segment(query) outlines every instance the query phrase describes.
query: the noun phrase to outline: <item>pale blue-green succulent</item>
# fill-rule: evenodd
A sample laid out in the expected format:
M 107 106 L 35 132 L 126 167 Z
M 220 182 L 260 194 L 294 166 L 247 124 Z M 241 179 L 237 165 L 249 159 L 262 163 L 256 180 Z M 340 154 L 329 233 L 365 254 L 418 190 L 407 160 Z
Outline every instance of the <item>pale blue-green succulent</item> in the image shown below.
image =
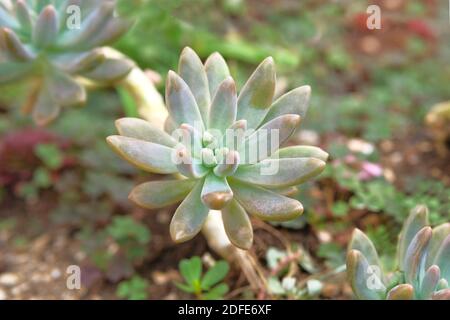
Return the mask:
M 357 229 L 354 232 L 349 246 L 347 258 L 347 269 L 348 277 L 357 298 L 375 300 L 383 299 L 402 300 L 419 299 L 450 300 L 450 223 L 443 224 L 432 229 L 429 225 L 428 218 L 428 209 L 424 206 L 417 206 L 412 211 L 404 225 L 399 238 L 397 254 L 398 262 L 398 270 L 391 277 L 387 277 L 383 272 L 377 252 L 372 242 L 364 233 Z
M 131 118 L 120 119 L 115 123 L 120 135 L 108 137 L 107 141 L 118 154 L 141 169 L 154 173 L 175 175 L 181 179 L 152 181 L 138 186 L 131 192 L 130 199 L 139 205 L 151 209 L 164 207 L 182 201 L 174 214 L 170 227 L 171 236 L 175 242 L 183 242 L 193 238 L 202 228 L 210 210 L 221 210 L 225 230 L 231 242 L 237 247 L 248 249 L 252 245 L 253 232 L 248 213 L 265 220 L 287 220 L 296 218 L 304 211 L 300 202 L 285 196 L 292 188 L 321 173 L 329 154 L 316 147 L 296 146 L 278 149 L 298 128 L 301 118 L 305 116 L 311 89 L 307 86 L 294 89 L 273 102 L 276 80 L 273 58 L 268 58 L 260 64 L 238 95 L 234 81 L 222 56 L 217 53 L 212 54 L 204 64 L 192 49 L 186 48 L 181 55 L 178 72 L 169 71 L 166 87 L 166 102 L 170 117 L 166 122 L 166 132 L 143 120 Z M 252 157 L 251 151 L 258 143 L 271 148 L 261 149 Z M 277 168 L 273 173 L 262 174 L 266 168 Z M 228 134 L 234 137 L 228 140 Z
M 29 96 L 24 106 L 24 112 L 31 112 L 36 123 L 44 125 L 57 117 L 62 107 L 81 105 L 86 101 L 86 89 L 78 80 L 82 78 L 103 84 L 121 79 L 131 71 L 133 64 L 126 59 L 106 57 L 101 47 L 114 41 L 126 32 L 130 26 L 129 22 L 115 16 L 115 0 L 0 0 L 0 85 L 15 82 L 27 82 L 31 87 Z

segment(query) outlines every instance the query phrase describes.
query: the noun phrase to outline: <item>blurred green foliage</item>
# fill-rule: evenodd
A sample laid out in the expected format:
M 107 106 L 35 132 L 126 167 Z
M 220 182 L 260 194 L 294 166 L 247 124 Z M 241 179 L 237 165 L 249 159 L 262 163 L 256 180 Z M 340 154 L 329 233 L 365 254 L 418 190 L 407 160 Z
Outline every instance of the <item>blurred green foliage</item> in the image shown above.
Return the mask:
M 228 286 L 224 283 L 221 282 L 226 276 L 229 270 L 229 264 L 225 261 L 218 261 L 203 274 L 202 269 L 202 262 L 200 257 L 193 257 L 191 258 L 180 261 L 179 266 L 179 270 L 184 280 L 184 283 L 175 283 L 179 289 L 187 293 L 194 294 L 197 299 L 216 300 L 225 298 L 223 297 L 229 290 Z
M 118 297 L 130 300 L 144 300 L 148 298 L 148 289 L 149 285 L 147 280 L 144 279 L 139 276 L 135 275 L 129 280 L 123 281 L 118 285 L 116 293 Z

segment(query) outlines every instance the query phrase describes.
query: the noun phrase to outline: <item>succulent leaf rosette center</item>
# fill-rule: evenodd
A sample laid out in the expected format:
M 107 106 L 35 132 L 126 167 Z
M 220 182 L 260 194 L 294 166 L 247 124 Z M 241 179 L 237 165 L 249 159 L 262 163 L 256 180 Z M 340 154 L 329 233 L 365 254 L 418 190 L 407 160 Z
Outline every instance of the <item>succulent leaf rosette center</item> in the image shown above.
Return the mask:
M 273 101 L 276 82 L 274 62 L 270 57 L 262 62 L 238 94 L 235 83 L 222 56 L 217 53 L 212 54 L 204 64 L 192 49 L 186 48 L 181 55 L 178 74 L 172 71 L 168 74 L 166 86 L 166 103 L 169 114 L 164 131 L 144 120 L 129 118 L 119 119 L 116 124 L 120 135 L 108 137 L 107 141 L 118 154 L 138 167 L 154 173 L 175 175 L 178 179 L 151 181 L 138 186 L 131 192 L 130 199 L 141 206 L 152 209 L 164 207 L 181 201 L 171 221 L 170 230 L 174 241 L 183 242 L 193 238 L 202 228 L 210 210 L 221 210 L 225 230 L 231 242 L 239 248 L 247 249 L 251 247 L 253 239 L 253 230 L 248 214 L 266 220 L 284 221 L 296 218 L 304 211 L 300 202 L 287 196 L 300 184 L 321 173 L 329 154 L 316 147 L 302 146 L 279 147 L 291 137 L 305 115 L 310 95 L 310 88 L 306 86 L 295 89 Z

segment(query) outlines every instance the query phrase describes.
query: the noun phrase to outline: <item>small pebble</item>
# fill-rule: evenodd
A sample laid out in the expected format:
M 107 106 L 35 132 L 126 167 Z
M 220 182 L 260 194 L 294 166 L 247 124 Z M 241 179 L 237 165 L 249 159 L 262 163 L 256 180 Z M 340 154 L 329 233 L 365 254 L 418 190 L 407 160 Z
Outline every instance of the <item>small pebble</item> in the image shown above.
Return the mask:
M 1 275 L 0 276 L 0 284 L 5 286 L 10 287 L 15 285 L 19 282 L 19 278 L 16 274 L 10 273 L 5 273 Z
M 359 139 L 352 139 L 348 141 L 347 146 L 352 152 L 357 152 L 361 153 L 365 155 L 369 155 L 373 153 L 375 149 L 374 145 L 366 141 Z
M 61 277 L 61 271 L 59 269 L 55 268 L 51 271 L 51 276 L 53 279 L 57 279 Z
M 321 230 L 322 231 L 317 232 L 317 236 L 320 242 L 323 243 L 328 243 L 332 240 L 332 236 L 329 232 Z
M 7 295 L 5 291 L 1 289 L 0 290 L 0 300 L 5 300 L 7 299 Z
M 29 288 L 29 286 L 25 283 L 23 283 L 11 289 L 11 291 L 12 295 L 17 297 L 21 295 L 22 293 L 26 292 Z
M 393 170 L 389 168 L 387 168 L 383 170 L 383 174 L 385 179 L 391 183 L 395 182 L 396 178 L 396 176 Z

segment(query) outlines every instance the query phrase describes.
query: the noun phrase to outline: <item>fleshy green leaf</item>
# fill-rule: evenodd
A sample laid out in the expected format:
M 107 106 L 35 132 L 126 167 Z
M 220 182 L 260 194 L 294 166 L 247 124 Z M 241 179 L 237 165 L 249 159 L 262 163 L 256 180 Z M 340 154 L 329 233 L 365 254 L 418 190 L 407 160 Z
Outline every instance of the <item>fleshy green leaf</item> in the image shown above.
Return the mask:
M 381 271 L 381 266 L 377 251 L 372 242 L 361 230 L 355 229 L 352 235 L 351 241 L 348 246 L 348 250 L 357 250 L 361 252 L 368 261 L 369 265 L 373 266 L 377 266 Z
M 149 209 L 162 208 L 174 204 L 183 200 L 189 193 L 195 185 L 196 181 L 194 180 L 170 180 L 168 181 L 153 181 L 141 184 L 134 188 L 129 195 L 130 200 L 141 206 Z
M 128 75 L 134 67 L 134 63 L 127 59 L 105 59 L 100 65 L 91 71 L 84 73 L 83 76 L 91 80 L 100 82 L 105 83 L 111 83 L 116 82 L 122 79 Z
M 406 251 L 404 264 L 405 277 L 409 284 L 415 285 L 419 279 L 420 273 L 423 261 L 426 257 L 426 250 L 430 241 L 432 233 L 432 229 L 429 227 L 424 227 L 417 233 L 411 241 Z
M 450 234 L 450 223 L 446 223 L 441 225 L 434 228 L 433 231 L 431 240 L 429 245 L 427 257 L 427 261 L 426 266 L 429 267 L 434 263 L 436 255 L 442 244 L 445 238 L 447 238 Z
M 23 0 L 18 0 L 16 3 L 16 12 L 17 18 L 20 23 L 21 27 L 29 31 L 32 27 L 32 22 L 30 13 L 27 6 Z M 0 22 L 0 26 L 4 24 Z
M 264 60 L 258 67 L 249 79 L 242 89 L 238 98 L 238 104 L 237 119 L 247 119 L 248 129 L 256 129 L 261 123 L 267 114 L 272 103 L 275 90 L 276 78 L 274 62 L 272 56 Z
M 450 300 L 450 289 L 443 289 L 445 290 L 441 290 L 433 294 L 432 299 L 433 300 Z
M 228 237 L 233 245 L 244 250 L 248 250 L 251 248 L 253 241 L 253 230 L 251 222 L 247 214 L 240 204 L 235 200 L 231 200 L 222 210 L 222 217 L 224 225 L 225 230 Z
M 436 291 L 437 289 L 437 291 L 449 288 L 449 284 L 447 280 L 445 279 L 440 279 L 437 285 Z
M 265 189 L 238 181 L 233 179 L 229 179 L 230 185 L 234 193 L 235 197 L 244 208 L 248 212 L 264 220 L 275 221 L 284 221 L 293 219 L 301 215 L 303 211 L 303 206 L 299 201 L 286 197 Z
M 62 47 L 67 47 L 78 46 L 86 44 L 87 40 L 94 35 L 98 34 L 105 26 L 111 17 L 114 11 L 114 4 L 111 2 L 104 2 L 86 16 L 82 21 L 81 27 L 79 29 L 69 30 L 59 39 L 58 45 Z
M 221 83 L 214 98 L 212 102 L 211 107 L 209 118 L 209 123 L 208 128 L 213 129 L 220 130 L 223 134 L 226 129 L 232 125 L 236 121 L 237 104 L 236 87 L 234 81 L 230 76 Z
M 195 99 L 191 91 L 185 81 L 174 72 L 169 70 L 166 87 L 166 101 L 168 110 L 172 119 L 178 126 L 184 123 L 186 123 L 196 128 L 200 125 L 204 130 L 204 127 L 201 115 Z
M 33 30 L 33 43 L 38 47 L 43 48 L 47 47 L 54 42 L 58 35 L 59 27 L 59 23 L 57 13 L 55 9 L 52 5 L 48 5 L 48 6 L 44 8 L 38 17 Z
M 233 150 L 231 150 L 224 155 L 224 158 L 219 160 L 219 164 L 214 168 L 214 174 L 220 177 L 224 177 L 233 175 L 236 171 L 240 163 L 240 157 L 239 153 Z
M 215 157 L 213 150 L 208 148 L 203 148 L 201 151 L 201 162 L 206 166 L 209 168 L 212 168 L 216 166 L 217 164 L 217 160 Z
M 61 108 L 59 104 L 56 103 L 49 92 L 47 87 L 45 85 L 40 92 L 38 97 L 33 107 L 32 115 L 34 120 L 37 124 L 41 126 L 45 126 L 56 118 L 59 114 Z
M 176 166 L 180 174 L 181 174 L 189 178 L 199 179 L 199 178 L 203 177 L 208 173 L 209 169 L 203 165 L 199 159 L 191 157 L 189 153 L 186 148 L 178 148 L 176 151 L 175 161 L 176 159 Z
M 347 275 L 350 283 L 352 287 L 354 293 L 359 299 L 368 300 L 380 300 L 384 295 L 386 288 L 382 284 L 382 282 L 375 272 L 373 273 L 368 272 L 370 267 L 369 263 L 359 250 L 350 250 L 347 255 Z M 373 283 L 373 287 L 368 285 Z
M 211 99 L 209 91 L 208 79 L 203 65 L 197 54 L 190 48 L 186 47 L 181 54 L 179 64 L 179 75 L 187 84 L 194 96 L 199 110 L 205 125 L 207 125 L 209 109 L 211 103 Z
M 408 218 L 404 224 L 399 238 L 398 245 L 398 253 L 399 269 L 403 271 L 405 267 L 404 263 L 405 259 L 406 251 L 409 245 L 414 237 L 421 229 L 429 224 L 428 219 L 428 209 L 424 206 L 416 206 L 411 212 Z
M 293 147 L 288 147 L 277 150 L 271 157 L 275 159 L 278 158 L 315 158 L 321 160 L 325 162 L 327 161 L 329 156 L 328 153 L 317 147 L 311 146 L 291 146 Z
M 19 26 L 17 21 L 5 8 L 1 6 L 1 2 L 0 4 L 0 26 L 3 26 L 8 28 L 12 28 L 14 29 L 18 27 Z
M 421 299 L 430 299 L 437 286 L 440 279 L 440 269 L 437 265 L 432 265 L 426 272 L 421 284 L 420 293 Z
M 177 134 L 176 137 L 177 142 L 181 143 L 192 156 L 197 157 L 201 154 L 201 150 L 203 149 L 203 143 L 202 139 L 203 137 L 202 132 L 192 126 L 185 123 L 180 126 L 178 130 L 173 132 L 172 135 Z
M 229 270 L 229 264 L 225 261 L 218 261 L 206 272 L 201 281 L 201 286 L 203 290 L 209 290 L 210 288 L 218 283 L 224 279 L 227 274 Z
M 270 156 L 278 150 L 279 146 L 288 140 L 300 123 L 300 117 L 297 115 L 283 115 L 265 124 L 247 138 L 239 150 L 241 158 L 241 162 L 247 164 L 254 164 Z
M 450 234 L 442 243 L 436 255 L 434 262 L 434 264 L 438 265 L 441 271 L 441 277 L 447 280 L 448 281 L 450 281 Z
M 105 26 L 103 26 L 99 33 L 94 36 L 90 38 L 86 42 L 82 47 L 86 49 L 95 47 L 99 47 L 108 45 L 114 42 L 124 35 L 131 27 L 133 23 L 130 21 L 122 20 L 118 18 L 113 18 L 108 21 Z
M 1 63 L 0 64 L 0 84 L 8 83 L 14 81 L 21 79 L 25 76 L 29 74 L 32 69 L 32 63 L 3 62 Z
M 165 121 L 164 126 L 164 131 L 170 134 L 174 132 L 177 128 L 177 124 L 168 116 Z
M 177 145 L 177 141 L 169 135 L 147 121 L 141 119 L 135 118 L 123 118 L 115 121 L 115 125 L 120 135 L 128 137 L 146 141 L 151 142 L 169 147 L 174 147 Z
M 222 138 L 222 145 L 230 150 L 239 150 L 247 137 L 247 132 L 246 134 L 247 126 L 247 120 L 238 120 L 231 125 L 225 132 Z
M 254 184 L 267 187 L 281 187 L 294 186 L 305 182 L 321 173 L 325 167 L 325 162 L 314 158 L 286 158 L 282 159 L 266 159 L 254 165 L 243 166 L 239 167 L 234 176 L 237 179 Z
M 276 100 L 271 107 L 265 119 L 264 118 L 264 123 L 276 118 L 282 115 L 289 114 L 297 114 L 303 119 L 306 115 L 308 107 L 311 94 L 311 86 L 302 86 L 291 91 L 285 94 Z
M 272 188 L 268 188 L 272 191 L 282 195 L 290 197 L 295 195 L 297 194 L 299 190 L 298 187 L 294 186 L 288 186 L 290 187 Z
M 400 284 L 391 289 L 388 293 L 387 298 L 389 300 L 412 300 L 414 297 L 414 289 L 412 285 L 408 284 Z
M 174 149 L 158 144 L 132 138 L 120 136 L 109 136 L 107 139 L 108 144 L 113 148 L 113 150 L 126 160 L 143 170 L 155 173 L 168 174 L 178 172 L 176 165 L 172 160 Z
M 209 86 L 210 96 L 212 100 L 216 94 L 216 92 L 219 86 L 226 78 L 230 76 L 230 72 L 226 62 L 223 58 L 219 53 L 215 52 L 209 56 L 205 63 L 205 70 L 207 75 Z
M 171 238 L 177 243 L 185 242 L 193 238 L 200 232 L 209 212 L 209 208 L 204 205 L 201 200 L 201 193 L 203 185 L 203 181 L 199 181 L 194 188 L 177 209 L 172 219 L 170 226 L 170 230 Z
M 19 39 L 15 33 L 11 30 L 6 28 L 1 28 L 0 38 L 3 33 L 3 38 L 6 52 L 13 58 L 19 61 L 27 61 L 32 59 L 33 55 L 24 45 Z
M 223 208 L 233 197 L 233 193 L 226 179 L 226 178 L 219 177 L 212 173 L 211 173 L 206 176 L 201 195 L 202 202 L 211 209 L 215 210 L 219 210 Z
M 86 73 L 91 71 L 100 65 L 106 60 L 104 52 L 100 49 L 96 49 L 87 52 L 77 53 L 69 53 L 63 54 L 56 56 L 54 60 L 57 65 L 60 69 L 72 74 Z
M 85 88 L 68 75 L 58 71 L 54 69 L 48 77 L 48 88 L 49 92 L 52 96 L 53 100 L 57 103 L 62 106 L 74 106 L 81 105 L 85 103 L 87 98 Z

